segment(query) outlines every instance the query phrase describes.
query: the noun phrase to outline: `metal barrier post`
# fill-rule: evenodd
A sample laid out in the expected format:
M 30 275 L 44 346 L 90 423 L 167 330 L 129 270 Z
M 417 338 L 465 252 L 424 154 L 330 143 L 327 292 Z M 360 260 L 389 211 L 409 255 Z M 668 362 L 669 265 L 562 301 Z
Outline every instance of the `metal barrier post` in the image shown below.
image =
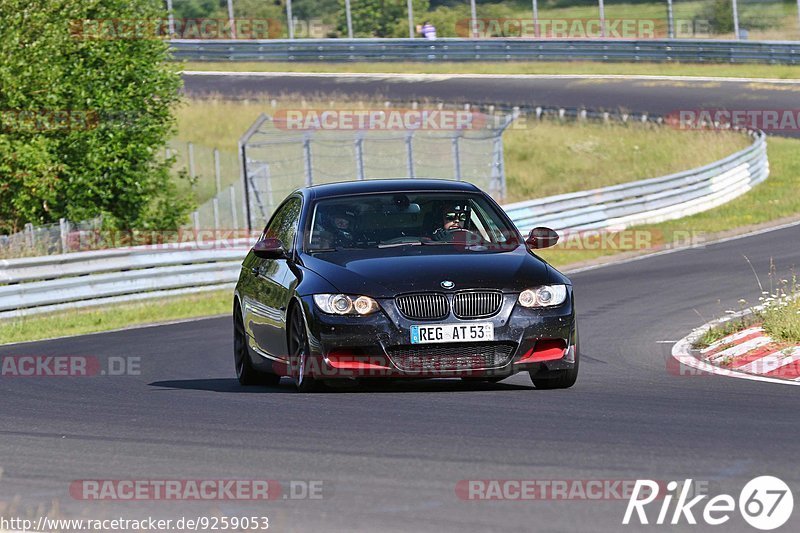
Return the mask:
M 346 21 L 347 25 L 348 38 L 353 40 L 353 35 L 352 18 L 350 0 L 345 0 Z M 800 0 L 797 1 L 800 2 Z
M 304 162 L 305 174 L 306 186 L 311 186 L 313 183 L 312 166 L 311 141 L 310 134 L 305 134 L 303 142 Z
M 668 39 L 675 39 L 674 23 L 673 0 L 667 0 L 667 7 L 668 29 Z M 797 1 L 800 2 L 800 0 Z
M 213 151 L 215 171 L 215 177 L 216 193 L 218 196 L 221 192 L 221 178 L 220 165 L 219 150 L 215 147 Z
M 413 153 L 413 129 L 406 134 L 405 138 L 407 161 L 407 172 L 409 178 L 415 178 L 414 160 Z
M 459 135 L 457 132 L 452 138 L 452 154 L 454 166 L 454 178 L 457 182 L 462 180 L 461 165 L 460 156 Z
M 241 167 L 240 169 L 242 181 L 244 210 L 245 216 L 245 225 L 248 231 L 252 231 L 252 222 L 250 206 L 249 191 L 247 168 L 247 163 L 246 146 L 241 142 L 239 143 L 240 163 Z
M 413 11 L 412 0 L 407 0 L 407 6 L 408 24 L 409 38 L 414 40 L 415 36 L 415 30 L 413 20 Z
M 360 180 L 365 180 L 365 174 L 363 156 L 363 134 L 360 132 L 356 135 L 355 144 L 356 167 L 357 179 Z
M 192 214 L 194 232 L 195 234 L 195 242 L 199 242 L 200 236 L 200 231 L 199 212 L 195 210 Z
M 60 218 L 59 221 L 60 231 L 61 253 L 67 253 L 68 249 L 68 243 L 69 223 L 64 218 Z
M 237 36 L 236 33 L 234 16 L 232 0 L 227 0 L 227 5 L 228 17 L 231 28 L 231 38 L 236 40 Z
M 289 39 L 294 39 L 294 28 L 292 10 L 292 0 L 286 0 L 286 10 L 288 26 L 288 35 Z
M 606 37 L 605 19 L 604 6 L 604 0 L 598 0 L 599 15 L 600 29 L 601 33 L 601 37 Z
M 214 197 L 212 201 L 213 210 L 214 226 L 214 240 L 218 239 L 217 238 L 220 227 L 219 205 L 219 201 L 217 197 Z
M 230 206 L 233 225 L 232 229 L 238 233 L 239 228 L 238 221 L 238 215 L 236 205 L 236 195 L 235 188 L 232 184 L 230 187 Z

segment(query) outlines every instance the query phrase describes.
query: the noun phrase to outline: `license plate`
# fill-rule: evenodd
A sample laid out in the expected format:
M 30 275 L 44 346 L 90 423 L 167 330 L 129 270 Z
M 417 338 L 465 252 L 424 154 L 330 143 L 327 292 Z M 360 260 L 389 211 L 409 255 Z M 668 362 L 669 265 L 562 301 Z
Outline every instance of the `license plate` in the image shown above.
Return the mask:
M 467 324 L 416 325 L 411 326 L 411 344 L 437 343 L 461 342 L 482 341 L 490 341 L 494 340 L 493 323 L 471 323 Z

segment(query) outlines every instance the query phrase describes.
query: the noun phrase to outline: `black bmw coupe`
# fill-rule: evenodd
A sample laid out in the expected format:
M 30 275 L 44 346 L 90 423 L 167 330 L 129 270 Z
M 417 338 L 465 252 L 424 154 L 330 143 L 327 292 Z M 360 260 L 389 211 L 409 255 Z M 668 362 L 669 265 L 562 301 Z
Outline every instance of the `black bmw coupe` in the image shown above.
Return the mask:
M 470 183 L 452 181 L 403 179 L 348 182 L 315 186 L 294 191 L 279 206 L 245 260 L 234 295 L 235 367 L 241 385 L 276 385 L 283 375 L 292 378 L 300 391 L 313 391 L 326 381 L 341 379 L 390 379 L 443 377 L 497 382 L 520 371 L 528 372 L 536 388 L 568 388 L 576 382 L 579 363 L 579 342 L 571 281 L 531 251 L 554 245 L 559 236 L 548 228 L 535 228 L 525 240 L 502 209 L 489 196 Z

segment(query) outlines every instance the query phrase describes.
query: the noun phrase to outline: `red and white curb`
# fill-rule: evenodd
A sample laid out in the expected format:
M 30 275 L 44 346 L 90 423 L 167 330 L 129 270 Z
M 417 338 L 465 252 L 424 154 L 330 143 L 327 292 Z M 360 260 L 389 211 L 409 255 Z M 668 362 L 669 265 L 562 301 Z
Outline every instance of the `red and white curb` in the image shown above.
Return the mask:
M 800 385 L 800 346 L 782 347 L 772 339 L 759 327 L 752 327 L 725 337 L 698 352 L 691 349 L 694 343 L 711 328 L 748 314 L 750 309 L 725 318 L 710 322 L 696 329 L 673 346 L 671 355 L 679 364 L 688 368 L 699 374 L 712 374 L 756 381 L 794 385 Z

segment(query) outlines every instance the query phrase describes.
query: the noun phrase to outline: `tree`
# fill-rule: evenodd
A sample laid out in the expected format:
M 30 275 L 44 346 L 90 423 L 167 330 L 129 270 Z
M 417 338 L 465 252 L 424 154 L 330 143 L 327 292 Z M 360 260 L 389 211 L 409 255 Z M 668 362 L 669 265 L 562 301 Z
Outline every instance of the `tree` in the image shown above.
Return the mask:
M 408 36 L 408 31 L 407 18 L 407 0 L 352 0 L 351 5 L 352 21 L 354 35 L 358 37 L 403 37 Z M 429 9 L 429 0 L 413 0 L 413 8 L 415 24 L 421 24 Z M 346 34 L 347 30 L 344 0 L 339 0 L 340 6 L 338 24 L 340 33 Z
M 179 99 L 180 77 L 175 64 L 169 62 L 168 43 L 154 36 L 153 21 L 163 20 L 166 14 L 161 2 L 146 0 L 0 0 L 0 104 L 0 231 L 17 229 L 26 222 L 43 223 L 57 221 L 61 216 L 77 221 L 102 215 L 108 228 L 170 229 L 181 222 L 190 208 L 191 200 L 179 197 L 169 164 L 162 156 L 166 141 L 174 132 L 173 106 Z

